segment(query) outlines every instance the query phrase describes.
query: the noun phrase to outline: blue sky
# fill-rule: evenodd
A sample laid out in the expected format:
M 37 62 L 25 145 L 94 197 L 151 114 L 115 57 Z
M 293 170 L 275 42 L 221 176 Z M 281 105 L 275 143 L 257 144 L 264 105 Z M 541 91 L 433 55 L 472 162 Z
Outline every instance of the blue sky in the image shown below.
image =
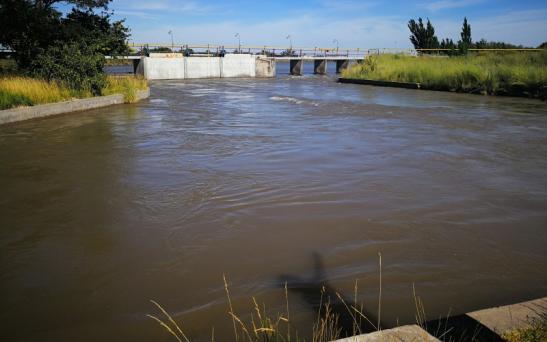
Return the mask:
M 471 0 L 406 1 L 400 0 L 385 1 L 367 0 L 308 0 L 238 1 L 178 0 L 114 0 L 110 6 L 117 18 L 126 18 L 126 22 L 132 31 L 132 40 L 136 42 L 163 43 L 171 41 L 167 31 L 172 30 L 177 44 L 238 44 L 234 34 L 239 33 L 243 44 L 288 46 L 287 35 L 291 35 L 295 46 L 313 47 L 318 46 L 332 46 L 334 38 L 338 40 L 341 47 L 373 48 L 377 47 L 396 48 L 410 47 L 406 25 L 410 18 L 429 17 L 434 25 L 439 38 L 449 37 L 458 40 L 462 19 L 466 15 L 472 26 L 473 39 L 500 40 L 520 44 L 535 46 L 547 39 L 547 1 Z

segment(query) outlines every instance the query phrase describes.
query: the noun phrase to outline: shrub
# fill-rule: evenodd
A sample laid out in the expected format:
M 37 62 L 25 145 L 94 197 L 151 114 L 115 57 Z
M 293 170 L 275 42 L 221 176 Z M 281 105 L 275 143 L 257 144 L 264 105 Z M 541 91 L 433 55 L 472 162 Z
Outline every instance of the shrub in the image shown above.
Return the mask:
M 77 96 L 81 97 L 86 93 L 90 93 L 94 95 L 102 95 L 102 90 L 106 85 L 106 75 L 104 75 L 103 70 L 105 59 L 103 55 L 96 52 L 97 49 L 84 43 L 69 42 L 71 43 L 56 42 L 36 58 L 32 65 L 31 74 L 36 77 L 42 78 L 49 81 L 54 80 L 75 91 Z

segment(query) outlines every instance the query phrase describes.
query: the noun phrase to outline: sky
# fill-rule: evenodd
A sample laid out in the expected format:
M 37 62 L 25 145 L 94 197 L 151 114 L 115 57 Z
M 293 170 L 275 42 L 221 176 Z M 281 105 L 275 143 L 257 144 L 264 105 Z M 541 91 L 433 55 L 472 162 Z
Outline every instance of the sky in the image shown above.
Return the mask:
M 235 36 L 238 32 L 243 45 L 289 46 L 289 34 L 295 47 L 330 47 L 336 45 L 335 39 L 341 48 L 410 48 L 409 32 L 406 26 L 409 19 L 421 17 L 430 19 L 434 26 L 438 37 L 458 40 L 463 18 L 467 17 L 471 25 L 473 40 L 484 38 L 488 40 L 502 41 L 529 46 L 536 46 L 547 40 L 547 1 L 523 0 L 443 0 L 429 1 L 397 0 L 387 1 L 365 0 L 301 0 L 241 1 L 179 0 L 113 0 L 110 6 L 117 19 L 125 18 L 127 26 L 131 28 L 131 43 L 170 43 L 171 37 L 167 32 L 172 31 L 175 44 L 196 44 L 237 45 L 238 40 Z

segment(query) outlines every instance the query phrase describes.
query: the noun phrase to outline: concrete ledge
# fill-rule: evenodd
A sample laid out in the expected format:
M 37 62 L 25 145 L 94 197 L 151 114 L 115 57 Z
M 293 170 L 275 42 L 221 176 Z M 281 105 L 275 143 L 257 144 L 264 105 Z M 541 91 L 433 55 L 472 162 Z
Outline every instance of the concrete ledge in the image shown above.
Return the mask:
M 500 335 L 511 330 L 529 327 L 532 320 L 536 319 L 541 320 L 543 315 L 547 315 L 547 297 L 543 298 L 516 304 L 492 308 L 472 312 L 467 314 L 469 316 L 496 333 Z
M 95 97 L 83 99 L 78 99 L 62 102 L 25 107 L 21 107 L 3 110 L 0 110 L 0 125 L 10 123 L 22 121 L 31 119 L 40 118 L 67 113 L 81 111 L 108 106 L 116 104 L 122 104 L 125 102 L 123 94 L 114 94 L 114 95 Z M 150 96 L 150 89 L 137 91 L 136 98 L 137 102 Z
M 388 342 L 392 341 L 405 342 L 413 342 L 424 341 L 431 342 L 440 341 L 417 325 L 408 325 L 380 331 L 372 333 L 355 336 L 334 341 L 335 342 Z
M 357 84 L 370 85 L 388 87 L 393 87 L 411 89 L 422 89 L 419 83 L 396 82 L 388 81 L 381 81 L 373 80 L 359 79 L 339 78 L 337 82 L 344 83 Z

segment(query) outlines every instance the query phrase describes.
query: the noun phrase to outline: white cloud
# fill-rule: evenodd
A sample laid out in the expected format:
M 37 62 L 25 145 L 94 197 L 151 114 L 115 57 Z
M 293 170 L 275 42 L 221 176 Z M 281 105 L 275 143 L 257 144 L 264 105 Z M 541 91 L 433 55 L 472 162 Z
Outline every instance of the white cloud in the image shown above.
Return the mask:
M 176 40 L 180 43 L 199 44 L 218 44 L 231 45 L 236 44 L 235 33 L 240 32 L 242 44 L 259 46 L 266 45 L 287 48 L 289 43 L 285 36 L 291 34 L 294 46 L 311 48 L 318 47 L 332 47 L 334 38 L 338 40 L 341 47 L 392 47 L 396 45 L 400 47 L 408 47 L 408 34 L 405 21 L 399 18 L 383 17 L 365 17 L 348 20 L 334 20 L 313 15 L 301 15 L 301 16 L 250 24 L 237 21 L 211 22 L 178 26 L 166 25 L 149 30 L 139 31 L 136 27 L 133 31 L 134 35 L 140 39 L 148 41 L 166 40 L 168 38 L 165 33 L 172 29 Z
M 322 8 L 332 11 L 345 12 L 364 11 L 374 7 L 382 4 L 383 3 L 378 1 L 356 0 L 323 0 L 319 3 Z
M 219 9 L 213 6 L 203 4 L 195 1 L 159 0 L 152 1 L 140 0 L 133 1 L 121 0 L 113 3 L 112 7 L 115 9 L 120 9 L 117 11 L 138 11 L 142 13 L 143 11 L 160 12 L 168 13 L 177 12 L 192 13 L 192 15 L 196 15 L 209 14 Z
M 483 0 L 439 0 L 423 5 L 427 10 L 432 11 L 439 11 L 447 9 L 459 8 L 471 6 L 483 2 Z
M 201 5 L 195 1 L 177 1 L 177 7 L 164 10 L 174 0 L 158 0 L 154 2 L 119 0 L 117 14 L 127 15 L 133 41 L 162 43 L 170 40 L 167 32 L 172 30 L 177 43 L 191 44 L 234 45 L 238 42 L 234 34 L 239 31 L 243 45 L 288 47 L 287 34 L 292 36 L 294 46 L 303 47 L 332 47 L 334 38 L 339 41 L 340 47 L 353 48 L 406 48 L 411 47 L 408 37 L 407 16 L 376 16 L 364 11 L 355 11 L 351 15 L 333 15 L 334 6 L 359 6 L 359 2 L 352 0 L 345 0 L 337 5 L 331 0 L 317 0 L 318 7 L 308 11 L 297 10 L 293 12 L 286 13 L 282 16 L 260 21 L 224 15 L 221 21 L 216 15 L 214 20 L 200 16 L 199 11 L 205 10 L 227 12 L 219 7 L 213 9 Z M 499 13 L 495 15 L 468 17 L 472 27 L 473 40 L 486 39 L 535 46 L 547 40 L 547 9 Z M 461 18 L 449 19 L 433 20 L 439 39 L 450 38 L 458 40 L 461 28 Z M 174 18 L 170 14 L 184 8 L 200 8 L 195 11 L 186 10 L 180 14 L 180 20 Z M 466 4 L 471 1 L 450 1 L 452 6 Z M 196 15 L 204 20 L 185 20 Z M 375 2 L 367 1 L 366 6 L 372 6 Z M 436 1 L 442 3 L 447 6 L 448 1 Z

